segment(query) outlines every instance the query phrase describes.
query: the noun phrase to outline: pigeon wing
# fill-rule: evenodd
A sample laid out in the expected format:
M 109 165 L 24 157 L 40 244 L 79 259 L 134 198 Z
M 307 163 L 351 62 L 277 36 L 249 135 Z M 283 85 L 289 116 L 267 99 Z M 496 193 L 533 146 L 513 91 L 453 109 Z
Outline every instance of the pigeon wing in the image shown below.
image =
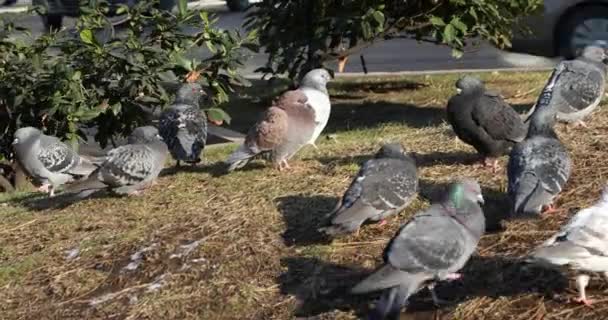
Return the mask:
M 495 140 L 508 140 L 514 142 L 520 142 L 526 137 L 526 129 L 522 120 L 518 113 L 497 94 L 490 92 L 486 92 L 480 99 L 473 109 L 472 116 L 474 121 L 491 137 Z
M 592 104 L 603 95 L 604 87 L 604 76 L 600 70 L 582 61 L 575 60 L 562 62 L 565 66 L 564 71 L 560 77 L 556 85 L 559 90 L 560 97 L 566 101 L 572 112 L 576 112 L 586 108 Z
M 392 240 L 385 252 L 385 260 L 401 270 L 412 273 L 421 272 L 434 272 L 447 270 L 462 259 L 462 255 L 465 254 L 465 238 L 459 225 L 446 214 L 431 214 L 432 211 L 442 210 L 441 205 L 433 205 L 425 212 L 418 215 L 411 221 L 402 227 L 397 236 Z

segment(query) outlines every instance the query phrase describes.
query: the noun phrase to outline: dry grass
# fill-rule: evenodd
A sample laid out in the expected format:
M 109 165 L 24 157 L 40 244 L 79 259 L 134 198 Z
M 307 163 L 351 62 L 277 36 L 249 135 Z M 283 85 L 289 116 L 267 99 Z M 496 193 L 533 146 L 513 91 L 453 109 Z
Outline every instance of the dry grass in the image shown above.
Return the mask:
M 587 206 L 596 199 L 608 173 L 608 163 L 602 158 L 607 146 L 608 111 L 604 108 L 595 114 L 588 130 L 572 130 L 567 134 L 560 125 L 559 134 L 571 152 L 574 163 L 574 175 L 557 202 L 564 212 L 539 221 L 498 223 L 507 208 L 504 199 L 506 180 L 504 170 L 495 175 L 471 163 L 476 159 L 471 148 L 456 140 L 444 120 L 443 109 L 457 75 L 397 79 L 337 81 L 332 88 L 334 108 L 327 133 L 336 139 L 321 139 L 320 150 L 305 149 L 292 164 L 295 170 L 285 175 L 256 162 L 243 171 L 219 177 L 216 162 L 225 158 L 233 146 L 213 148 L 206 153 L 207 166 L 183 172 L 168 172 L 142 197 L 90 199 L 61 209 L 28 209 L 31 196 L 25 193 L 4 198 L 0 207 L 0 319 L 292 319 L 297 317 L 315 319 L 352 319 L 365 314 L 373 297 L 354 297 L 347 295 L 348 287 L 366 275 L 380 260 L 381 250 L 403 221 L 427 204 L 448 181 L 457 175 L 477 177 L 481 182 L 488 202 L 486 213 L 491 223 L 477 254 L 465 268 L 465 281 L 440 285 L 439 296 L 454 303 L 438 310 L 430 305 L 428 292 L 422 291 L 412 299 L 412 306 L 401 319 L 605 319 L 608 301 L 602 297 L 608 286 L 594 278 L 588 292 L 599 301 L 592 310 L 566 302 L 573 293 L 573 282 L 557 273 L 523 265 L 519 259 L 558 228 L 577 208 Z M 421 197 L 384 227 L 364 226 L 360 234 L 338 239 L 332 243 L 315 232 L 327 211 L 331 210 L 361 162 L 387 140 L 398 140 L 420 156 Z M 525 110 L 532 104 L 548 73 L 502 73 L 482 75 L 489 87 L 499 89 L 519 111 Z M 246 95 L 263 90 L 259 88 L 246 91 L 233 107 L 242 110 L 234 124 L 241 129 L 249 125 L 265 100 L 253 101 Z

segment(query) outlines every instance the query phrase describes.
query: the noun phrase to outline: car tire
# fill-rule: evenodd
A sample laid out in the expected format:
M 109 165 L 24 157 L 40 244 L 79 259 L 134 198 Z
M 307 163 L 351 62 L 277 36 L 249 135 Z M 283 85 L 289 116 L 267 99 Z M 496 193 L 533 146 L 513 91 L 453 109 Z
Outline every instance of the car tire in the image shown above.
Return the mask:
M 56 31 L 60 29 L 62 25 L 62 21 L 63 17 L 61 14 L 48 14 L 41 16 L 41 17 L 46 30 L 49 31 L 54 30 Z
M 557 53 L 567 59 L 571 59 L 577 56 L 580 47 L 578 47 L 573 43 L 576 36 L 577 28 L 581 27 L 588 20 L 596 19 L 605 20 L 608 27 L 608 6 L 602 6 L 592 5 L 573 9 L 576 10 L 558 21 L 559 27 L 555 38 L 557 39 Z M 604 40 L 608 42 L 608 37 L 605 39 L 591 39 L 594 40 Z
M 245 11 L 249 6 L 250 5 L 249 0 L 227 0 L 227 5 L 230 10 L 234 12 L 238 12 Z

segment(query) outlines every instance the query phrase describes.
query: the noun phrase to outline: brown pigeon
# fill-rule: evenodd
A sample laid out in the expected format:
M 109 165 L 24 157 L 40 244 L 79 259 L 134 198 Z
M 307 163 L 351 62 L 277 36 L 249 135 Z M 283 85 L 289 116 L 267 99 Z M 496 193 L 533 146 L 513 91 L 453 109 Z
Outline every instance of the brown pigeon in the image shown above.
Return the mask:
M 270 108 L 264 113 L 262 117 L 249 131 L 243 144 L 233 152 L 226 161 L 228 172 L 244 167 L 254 156 L 264 152 L 270 152 L 274 166 L 280 170 L 289 168 L 287 161 L 303 146 L 309 142 L 315 131 L 315 111 L 308 102 L 307 96 L 300 90 L 292 90 L 285 93 L 275 100 Z

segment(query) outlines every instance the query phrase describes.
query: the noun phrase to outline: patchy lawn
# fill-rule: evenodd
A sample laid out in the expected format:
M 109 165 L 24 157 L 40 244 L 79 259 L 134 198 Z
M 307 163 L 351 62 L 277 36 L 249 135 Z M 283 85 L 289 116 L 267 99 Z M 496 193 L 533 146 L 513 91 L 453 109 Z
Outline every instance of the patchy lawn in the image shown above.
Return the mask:
M 558 226 L 578 209 L 595 201 L 607 177 L 608 163 L 603 156 L 607 148 L 608 110 L 602 109 L 588 122 L 589 128 L 566 131 L 560 124 L 558 133 L 573 155 L 575 173 L 557 202 L 564 212 L 542 220 L 498 223 L 508 208 L 504 198 L 506 157 L 501 158 L 502 170 L 498 175 L 476 166 L 474 150 L 456 139 L 444 119 L 444 108 L 458 74 L 369 80 L 353 79 L 335 81 L 330 89 L 334 106 L 326 134 L 320 138 L 318 151 L 306 147 L 292 163 L 291 173 L 278 173 L 260 160 L 231 175 L 220 175 L 219 162 L 236 146 L 211 147 L 205 154 L 206 165 L 181 172 L 167 171 L 144 196 L 125 198 L 107 197 L 87 200 L 59 209 L 31 208 L 32 194 L 2 196 L 0 207 L 0 314 L 2 319 L 242 319 L 354 319 L 366 313 L 374 296 L 350 297 L 347 289 L 381 262 L 381 251 L 402 222 L 436 197 L 438 191 L 455 176 L 471 176 L 480 180 L 484 189 L 489 226 L 476 255 L 465 268 L 465 280 L 438 286 L 438 296 L 453 303 L 436 311 L 426 289 L 417 294 L 402 319 L 605 319 L 608 300 L 601 297 L 608 287 L 596 277 L 590 284 L 588 293 L 599 300 L 593 309 L 570 304 L 566 300 L 574 295 L 574 283 L 557 273 L 523 265 L 518 259 L 557 230 Z M 375 152 L 382 142 L 396 140 L 419 156 L 421 191 L 418 200 L 383 227 L 366 225 L 359 234 L 329 241 L 315 231 L 349 183 L 359 164 Z M 549 73 L 503 73 L 481 74 L 489 88 L 498 89 L 520 113 L 528 109 L 535 100 Z M 235 117 L 234 127 L 244 129 L 253 122 L 269 97 L 257 98 L 258 93 L 274 91 L 260 84 L 247 90 L 229 108 Z

